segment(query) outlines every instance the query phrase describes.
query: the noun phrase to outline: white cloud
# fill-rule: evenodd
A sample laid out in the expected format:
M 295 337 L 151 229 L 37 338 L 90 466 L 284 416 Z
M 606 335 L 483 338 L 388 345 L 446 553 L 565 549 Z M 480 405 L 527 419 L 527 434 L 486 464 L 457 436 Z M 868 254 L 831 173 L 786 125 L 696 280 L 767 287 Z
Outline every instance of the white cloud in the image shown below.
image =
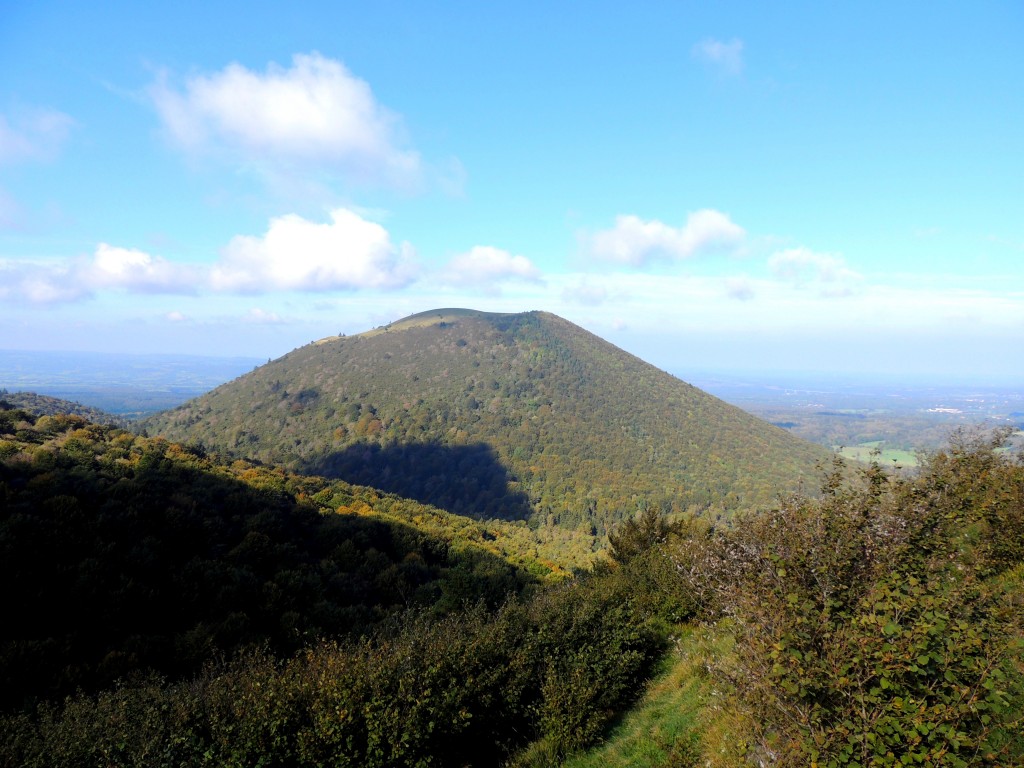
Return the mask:
M 163 293 L 172 294 L 195 293 L 201 274 L 193 268 L 176 264 L 141 251 L 116 247 L 101 242 L 92 258 L 28 261 L 8 261 L 0 265 L 3 286 L 0 290 L 0 299 L 12 300 L 45 305 L 71 302 L 90 297 L 97 291 L 113 289 L 137 293 Z
M 220 260 L 212 266 L 184 265 L 138 250 L 100 243 L 91 258 L 51 260 L 0 260 L 0 299 L 39 304 L 51 304 L 79 300 L 107 290 L 120 290 L 132 293 L 192 294 L 205 291 L 244 293 L 262 293 L 278 291 L 320 292 L 355 289 L 393 289 L 407 286 L 415 277 L 412 248 L 407 244 L 393 245 L 385 228 L 345 209 L 336 209 L 328 223 L 312 222 L 293 214 L 272 219 L 263 237 L 235 236 L 223 250 Z
M 709 38 L 701 41 L 694 45 L 691 51 L 692 56 L 713 66 L 722 74 L 730 76 L 737 76 L 742 72 L 744 64 L 743 53 L 744 44 L 741 39 L 733 38 L 727 42 Z
M 613 228 L 594 233 L 586 238 L 586 249 L 594 256 L 604 261 L 631 266 L 642 266 L 658 258 L 683 259 L 709 252 L 734 249 L 745 239 L 745 232 L 725 214 L 711 209 L 703 209 L 688 215 L 684 227 L 673 227 L 656 220 L 645 221 L 634 215 L 619 215 Z
M 26 161 L 44 161 L 53 159 L 66 139 L 75 122 L 71 117 L 59 111 L 47 109 L 24 109 L 15 113 L 9 120 L 7 116 L 0 114 L 0 165 Z
M 773 254 L 768 261 L 769 268 L 776 277 L 799 287 L 816 286 L 822 296 L 835 297 L 847 296 L 857 291 L 863 282 L 863 276 L 847 267 L 845 260 L 838 254 L 818 253 L 802 247 L 786 250 Z
M 102 243 L 97 247 L 93 260 L 78 270 L 78 278 L 92 289 L 114 288 L 144 293 L 194 293 L 200 276 L 194 269 L 153 256 L 140 250 L 117 247 Z
M 265 72 L 254 72 L 235 62 L 218 72 L 190 77 L 180 91 L 168 84 L 166 75 L 151 87 L 150 95 L 171 139 L 185 150 L 220 150 L 257 164 L 298 165 L 319 170 L 323 163 L 359 178 L 404 183 L 417 177 L 421 162 L 416 152 L 400 147 L 400 119 L 377 102 L 368 84 L 351 73 L 342 63 L 315 53 L 294 55 L 290 69 L 271 63 Z
M 412 249 L 408 244 L 393 246 L 387 231 L 379 224 L 366 220 L 346 209 L 332 210 L 330 223 L 314 223 L 292 213 L 272 219 L 263 237 L 237 235 L 228 244 L 210 274 L 210 285 L 215 290 L 246 293 L 277 291 L 325 291 L 368 288 L 391 289 L 405 286 L 413 280 Z
M 165 319 L 173 323 L 179 323 L 188 321 L 190 319 L 185 314 L 179 311 L 172 311 L 165 314 Z
M 475 246 L 469 251 L 455 257 L 449 262 L 442 275 L 442 281 L 450 285 L 474 287 L 493 293 L 499 290 L 499 284 L 506 281 L 542 282 L 540 270 L 527 258 L 521 255 L 513 255 L 501 249 L 489 246 Z
M 75 301 L 83 298 L 91 294 L 91 289 L 80 277 L 75 263 L 64 261 L 58 262 L 12 261 L 0 261 L 0 299 L 26 303 L 47 305 Z

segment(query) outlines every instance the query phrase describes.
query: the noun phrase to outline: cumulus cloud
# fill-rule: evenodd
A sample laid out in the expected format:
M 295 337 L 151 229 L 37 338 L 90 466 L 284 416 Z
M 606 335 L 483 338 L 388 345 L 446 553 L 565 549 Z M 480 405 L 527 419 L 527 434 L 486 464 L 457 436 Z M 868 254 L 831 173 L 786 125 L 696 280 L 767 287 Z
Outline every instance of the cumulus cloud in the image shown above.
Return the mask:
M 742 72 L 744 64 L 743 57 L 744 44 L 740 39 L 734 38 L 726 42 L 708 37 L 694 45 L 691 50 L 691 56 L 716 68 L 721 74 L 729 76 L 737 76 Z
M 773 254 L 768 261 L 769 268 L 776 277 L 801 288 L 812 286 L 817 288 L 821 295 L 835 297 L 847 296 L 857 291 L 863 280 L 863 276 L 847 267 L 845 260 L 839 255 L 827 253 L 818 253 L 806 248 L 801 247 L 786 250 Z
M 363 288 L 392 289 L 405 286 L 413 280 L 412 249 L 408 244 L 393 245 L 387 231 L 379 224 L 366 220 L 348 209 L 336 209 L 330 213 L 330 223 L 318 223 L 290 214 L 272 219 L 263 237 L 236 236 L 228 244 L 210 275 L 210 285 L 215 290 L 245 293 L 277 291 L 326 291 Z
M 10 116 L 0 114 L 0 165 L 26 161 L 44 161 L 53 159 L 66 139 L 75 122 L 71 117 L 59 111 L 47 109 L 23 109 Z
M 234 62 L 221 71 L 189 77 L 180 90 L 171 85 L 166 74 L 150 88 L 150 95 L 171 140 L 189 151 L 221 150 L 248 161 L 319 168 L 326 164 L 361 178 L 406 183 L 419 173 L 420 161 L 417 153 L 400 145 L 400 119 L 377 102 L 368 84 L 351 73 L 342 63 L 315 53 L 294 55 L 290 69 L 271 63 L 264 72 L 255 72 Z
M 91 294 L 91 289 L 79 279 L 75 264 L 64 261 L 58 263 L 22 261 L 0 261 L 0 299 L 33 304 L 51 304 L 75 301 Z
M 106 289 L 121 290 L 136 293 L 164 293 L 173 294 L 194 293 L 201 278 L 196 270 L 137 250 L 115 247 L 101 242 L 91 258 L 38 261 L 8 261 L 0 265 L 3 286 L 0 290 L 0 299 L 16 300 L 34 304 L 50 304 L 71 302 L 90 297 L 97 291 Z
M 92 259 L 78 270 L 78 277 L 92 289 L 114 288 L 143 293 L 195 293 L 199 276 L 193 268 L 174 263 L 139 250 L 117 247 L 102 242 L 97 248 Z
M 223 250 L 220 258 L 213 266 L 181 264 L 139 250 L 100 243 L 91 257 L 56 260 L 0 260 L 0 299 L 39 304 L 68 302 L 90 297 L 99 291 L 118 290 L 134 293 L 193 294 L 206 291 L 252 294 L 280 291 L 321 292 L 339 290 L 400 288 L 412 282 L 417 275 L 410 245 L 393 246 L 386 229 L 344 208 L 332 212 L 328 223 L 317 223 L 292 214 L 271 219 L 266 233 L 260 237 L 242 235 L 234 237 Z
M 519 255 L 513 255 L 501 249 L 489 246 L 475 246 L 468 252 L 458 255 L 449 262 L 442 275 L 443 282 L 452 285 L 479 288 L 490 293 L 498 292 L 500 283 L 509 281 L 542 282 L 540 270 L 526 257 Z
M 711 209 L 704 209 L 689 214 L 683 227 L 673 227 L 656 220 L 646 221 L 634 215 L 617 216 L 614 227 L 591 234 L 586 240 L 586 248 L 592 255 L 604 261 L 636 267 L 642 266 L 658 259 L 686 259 L 703 253 L 734 249 L 740 245 L 746 233 L 725 214 Z

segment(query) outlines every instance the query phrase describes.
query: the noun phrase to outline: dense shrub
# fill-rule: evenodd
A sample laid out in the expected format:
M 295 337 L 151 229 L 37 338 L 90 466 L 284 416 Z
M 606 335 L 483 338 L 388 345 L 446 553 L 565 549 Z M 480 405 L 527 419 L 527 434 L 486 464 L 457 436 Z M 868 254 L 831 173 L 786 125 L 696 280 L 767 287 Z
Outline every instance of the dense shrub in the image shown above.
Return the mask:
M 736 637 L 735 654 L 718 665 L 719 680 L 731 690 L 730 706 L 745 716 L 733 750 L 734 756 L 773 765 L 866 766 L 908 764 L 939 766 L 1004 765 L 1021 761 L 1021 614 L 1004 574 L 1020 560 L 1023 467 L 998 454 L 995 442 L 959 437 L 949 450 L 932 458 L 915 478 L 891 477 L 875 465 L 849 484 L 838 471 L 828 478 L 820 501 L 794 497 L 773 513 L 745 519 L 702 546 L 688 549 L 689 564 L 703 560 L 689 577 L 717 589 L 717 605 Z
M 80 694 L 59 705 L 44 704 L 32 715 L 13 715 L 0 722 L 0 766 L 140 766 L 144 765 L 219 766 L 454 766 L 499 764 L 530 740 L 540 738 L 557 757 L 593 742 L 609 719 L 636 695 L 665 644 L 662 625 L 640 608 L 629 580 L 613 569 L 540 590 L 529 602 L 513 601 L 492 612 L 483 604 L 440 618 L 423 611 L 402 616 L 361 641 L 318 643 L 284 663 L 265 653 L 252 653 L 209 667 L 195 680 L 171 684 L 154 677 L 132 680 L 93 696 Z
M 73 416 L 41 416 L 0 409 L 0 439 L 13 450 L 0 452 L 0 580 L 4 585 L 0 646 L 0 711 L 83 690 L 96 691 L 133 672 L 152 669 L 175 680 L 196 674 L 209 658 L 262 644 L 284 658 L 324 636 L 359 636 L 393 613 L 418 605 L 441 613 L 481 599 L 494 608 L 535 580 L 504 558 L 477 545 L 484 524 L 451 525 L 451 517 L 412 502 L 317 478 L 298 478 L 240 462 L 228 469 L 199 452 L 163 440 L 141 438 Z

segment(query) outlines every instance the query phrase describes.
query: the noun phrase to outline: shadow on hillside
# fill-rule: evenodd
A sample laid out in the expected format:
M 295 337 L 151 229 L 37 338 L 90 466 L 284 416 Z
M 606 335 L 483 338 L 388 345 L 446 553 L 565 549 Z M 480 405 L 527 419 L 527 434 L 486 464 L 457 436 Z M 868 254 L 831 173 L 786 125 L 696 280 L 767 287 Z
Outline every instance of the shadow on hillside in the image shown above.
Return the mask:
M 86 448 L 60 448 L 49 462 L 0 463 L 0 486 L 7 485 L 5 514 L 0 522 L 0 581 L 5 585 L 4 623 L 0 628 L 0 715 L 41 699 L 60 699 L 78 689 L 94 691 L 141 670 L 154 669 L 174 680 L 195 674 L 211 660 L 250 646 L 266 647 L 286 658 L 317 637 L 357 636 L 409 606 L 433 606 L 446 610 L 482 600 L 494 608 L 533 579 L 499 557 L 478 549 L 453 547 L 438 532 L 394 521 L 350 515 L 322 515 L 313 505 L 298 503 L 286 484 L 256 486 L 164 456 L 161 444 L 139 446 L 141 457 L 111 473 L 100 469 L 95 457 L 108 447 L 94 441 Z
M 340 479 L 353 484 L 369 486 L 434 506 L 459 515 L 481 519 L 527 520 L 532 512 L 526 495 L 509 487 L 510 473 L 499 461 L 493 449 L 485 444 L 447 446 L 436 443 L 410 443 L 382 447 L 375 444 L 357 444 L 306 462 L 302 468 L 304 472 Z

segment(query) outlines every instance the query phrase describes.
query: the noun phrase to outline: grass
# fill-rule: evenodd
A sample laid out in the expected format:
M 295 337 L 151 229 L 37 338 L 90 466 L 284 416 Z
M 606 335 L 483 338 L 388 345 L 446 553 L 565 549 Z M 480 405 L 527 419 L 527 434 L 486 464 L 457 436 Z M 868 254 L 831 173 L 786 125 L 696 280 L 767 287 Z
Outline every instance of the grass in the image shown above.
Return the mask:
M 562 768 L 607 768 L 611 766 L 634 766 L 638 768 L 671 767 L 681 768 L 700 764 L 700 747 L 701 719 L 705 715 L 711 685 L 706 671 L 706 662 L 722 643 L 722 638 L 710 635 L 705 629 L 685 627 L 681 632 L 674 651 L 663 660 L 662 667 L 636 705 L 612 727 L 603 743 L 566 761 Z
M 864 463 L 876 461 L 883 465 L 897 464 L 903 467 L 916 467 L 920 463 L 917 455 L 913 452 L 905 450 L 884 448 L 884 441 L 870 441 L 851 446 L 847 446 L 837 449 L 841 456 L 848 459 Z

